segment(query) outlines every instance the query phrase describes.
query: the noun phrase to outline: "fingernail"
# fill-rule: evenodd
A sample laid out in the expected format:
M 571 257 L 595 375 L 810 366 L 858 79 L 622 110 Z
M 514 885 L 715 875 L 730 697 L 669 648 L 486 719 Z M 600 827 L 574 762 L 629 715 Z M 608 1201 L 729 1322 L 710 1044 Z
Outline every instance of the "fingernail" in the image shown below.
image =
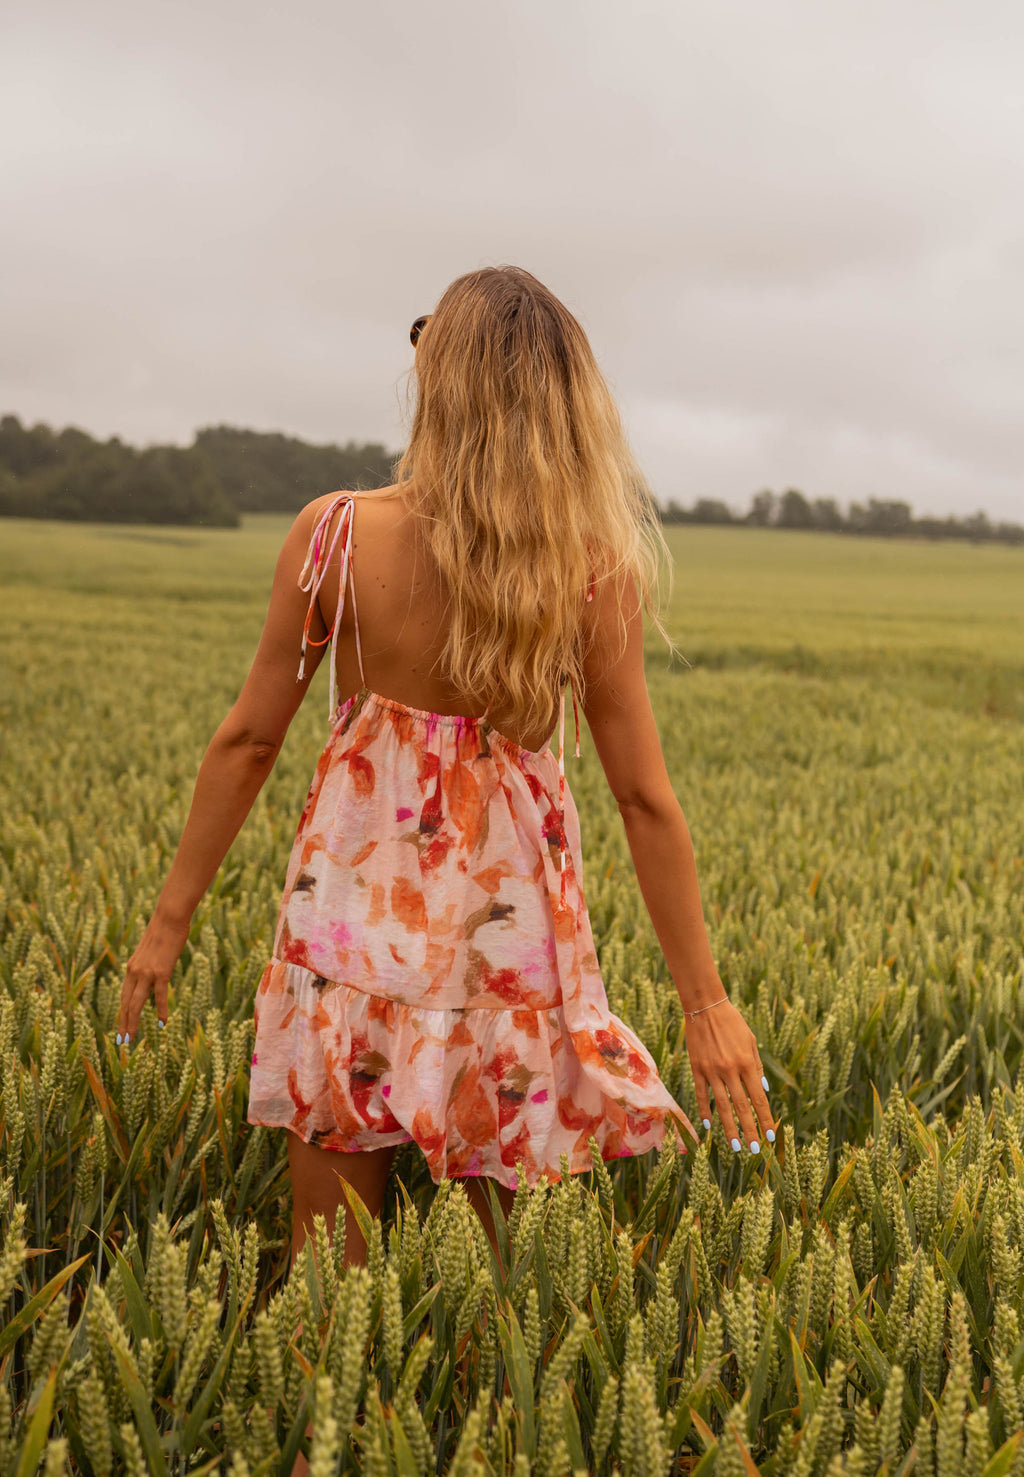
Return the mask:
M 760 1146 L 757 1140 L 750 1140 L 750 1150 L 752 1154 L 759 1154 L 760 1150 Z
M 116 1035 L 116 1044 L 120 1046 L 122 1043 L 122 1036 L 119 1031 Z
M 775 1133 L 773 1129 L 766 1130 L 766 1138 L 770 1143 L 774 1143 L 776 1141 L 776 1137 Z
M 711 1126 L 711 1121 L 707 1118 L 703 1118 L 702 1121 L 705 1130 L 710 1130 Z
M 129 1045 L 131 1041 L 130 1033 L 125 1033 L 124 1038 L 124 1044 Z
M 766 1077 L 762 1075 L 761 1080 L 762 1085 L 765 1091 L 769 1091 L 769 1083 Z
M 165 1022 L 162 1020 L 158 1020 L 158 1028 L 162 1029 L 165 1025 Z
M 731 1141 L 731 1146 L 735 1152 L 739 1152 L 741 1147 L 740 1142 L 737 1138 L 733 1137 Z

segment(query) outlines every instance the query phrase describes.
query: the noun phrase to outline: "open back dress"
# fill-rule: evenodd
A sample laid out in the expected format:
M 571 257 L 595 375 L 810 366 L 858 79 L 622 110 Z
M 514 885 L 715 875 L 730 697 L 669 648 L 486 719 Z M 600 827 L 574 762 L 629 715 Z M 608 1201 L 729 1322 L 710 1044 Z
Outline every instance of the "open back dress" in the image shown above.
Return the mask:
M 496 731 L 486 719 L 420 711 L 369 689 L 363 668 L 352 566 L 354 495 L 334 498 L 317 524 L 299 583 L 310 595 L 302 659 L 319 589 L 336 543 L 341 542 L 340 590 L 330 649 L 330 731 L 308 792 L 291 853 L 271 959 L 257 989 L 248 1122 L 288 1128 L 309 1143 L 344 1152 L 417 1142 L 433 1178 L 485 1175 L 514 1190 L 520 1164 L 529 1183 L 560 1180 L 563 1153 L 573 1173 L 592 1167 L 588 1138 L 593 1134 L 606 1160 L 659 1148 L 671 1125 L 681 1153 L 687 1152 L 675 1123 L 695 1138 L 689 1119 L 661 1081 L 651 1055 L 632 1030 L 609 1011 L 582 889 L 578 812 L 564 777 L 565 692 L 560 699 L 558 750 L 529 751 Z M 335 706 L 335 653 L 347 589 L 352 599 L 361 689 Z M 342 513 L 329 548 L 326 533 L 339 506 Z

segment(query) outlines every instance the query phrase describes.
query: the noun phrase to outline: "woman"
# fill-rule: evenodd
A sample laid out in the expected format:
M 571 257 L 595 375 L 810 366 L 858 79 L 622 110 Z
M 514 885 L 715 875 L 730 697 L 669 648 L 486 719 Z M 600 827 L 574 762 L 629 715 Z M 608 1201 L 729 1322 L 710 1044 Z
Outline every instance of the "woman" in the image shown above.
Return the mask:
M 265 628 L 247 681 L 204 756 L 184 834 L 154 914 L 126 970 L 117 1040 L 134 1039 L 147 995 L 166 1019 L 169 978 L 195 909 L 263 784 L 324 651 L 330 649 L 330 736 L 318 764 L 292 852 L 272 958 L 258 988 L 249 1121 L 286 1127 L 294 1207 L 293 1259 L 319 1211 L 332 1231 L 346 1179 L 377 1215 L 396 1144 L 416 1140 L 435 1180 L 461 1177 L 497 1251 L 483 1177 L 492 1177 L 507 1212 L 519 1171 L 557 1181 L 563 1152 L 573 1173 L 589 1167 L 591 1134 L 606 1159 L 656 1148 L 672 1124 L 694 1132 L 635 1033 L 609 1012 L 580 883 L 580 830 L 563 766 L 566 683 L 580 703 L 623 821 L 643 896 L 686 1013 L 686 1039 L 704 1128 L 710 1129 L 710 1093 L 734 1151 L 775 1135 L 755 1037 L 725 995 L 706 937 L 689 831 L 668 779 L 643 674 L 642 608 L 650 608 L 663 543 L 650 495 L 628 450 L 614 404 L 576 318 L 530 273 L 503 266 L 459 277 L 413 331 L 417 403 L 411 437 L 389 489 L 319 498 L 298 515 L 279 556 Z M 362 1260 L 366 1245 L 349 1211 L 345 1258 Z

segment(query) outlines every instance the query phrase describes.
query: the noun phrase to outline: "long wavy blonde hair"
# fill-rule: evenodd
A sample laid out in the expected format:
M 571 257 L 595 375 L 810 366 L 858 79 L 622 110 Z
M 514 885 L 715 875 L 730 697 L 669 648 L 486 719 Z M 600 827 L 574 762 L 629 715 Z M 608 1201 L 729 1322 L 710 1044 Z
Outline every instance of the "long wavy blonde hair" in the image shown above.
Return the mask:
M 548 722 L 559 687 L 567 678 L 583 696 L 584 604 L 591 582 L 629 575 L 662 634 L 656 606 L 666 546 L 653 496 L 629 448 L 616 405 L 579 322 L 541 282 L 520 267 L 500 266 L 467 273 L 448 286 L 420 336 L 414 368 L 415 409 L 409 442 L 393 473 L 417 516 L 449 597 L 447 639 L 441 658 L 442 676 L 469 700 L 511 714 L 524 726 Z

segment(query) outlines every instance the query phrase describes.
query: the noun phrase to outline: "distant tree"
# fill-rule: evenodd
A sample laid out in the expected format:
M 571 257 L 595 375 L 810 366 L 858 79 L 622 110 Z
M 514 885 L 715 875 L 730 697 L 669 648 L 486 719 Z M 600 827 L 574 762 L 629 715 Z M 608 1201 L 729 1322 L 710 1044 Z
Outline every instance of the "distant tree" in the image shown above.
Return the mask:
M 779 500 L 776 494 L 769 490 L 763 490 L 753 496 L 750 510 L 746 516 L 745 521 L 755 526 L 767 527 L 775 523 L 778 516 Z
M 154 447 L 139 454 L 122 482 L 122 496 L 133 501 L 141 508 L 144 521 L 198 524 L 213 526 L 235 526 L 240 519 L 205 456 L 192 448 Z
M 848 520 L 848 524 L 853 532 L 886 536 L 904 535 L 911 532 L 913 523 L 912 510 L 909 504 L 901 501 L 883 500 L 871 498 L 866 507 L 858 503 L 851 504 Z
M 32 516 L 26 512 L 22 512 L 23 495 L 21 485 L 16 477 L 4 467 L 0 466 L 0 516 Z
M 843 515 L 835 499 L 819 499 L 814 500 L 811 506 L 812 520 L 812 525 L 816 530 L 841 531 L 844 527 Z
M 727 525 L 735 521 L 732 512 L 724 502 L 717 500 L 703 498 L 697 500 L 688 521 L 700 524 Z
M 122 443 L 94 443 L 85 453 L 49 470 L 36 480 L 40 515 L 77 521 L 132 522 L 162 520 L 143 516 L 143 509 L 132 504 L 130 481 L 134 453 Z
M 66 427 L 56 435 L 53 443 L 57 453 L 57 460 L 65 462 L 77 456 L 84 454 L 97 444 L 94 439 L 86 433 L 74 427 Z M 115 436 L 110 443 L 119 447 L 123 444 Z
M 395 456 L 379 443 L 358 443 L 315 445 L 277 433 L 261 433 L 222 425 L 201 429 L 195 437 L 195 448 L 206 456 L 232 504 L 242 512 L 296 512 L 315 497 L 336 490 L 355 490 L 388 485 Z
M 17 416 L 5 414 L 0 421 L 0 466 L 18 478 L 26 477 L 61 460 L 61 454 L 50 426 L 40 423 L 31 428 L 22 425 Z
M 72 427 L 55 434 L 47 425 L 24 427 L 15 415 L 0 419 L 0 515 L 163 523 L 200 523 L 223 526 L 237 525 L 240 511 L 294 512 L 319 495 L 337 490 L 376 487 L 390 481 L 394 455 L 378 442 L 312 445 L 296 438 L 223 426 L 200 430 L 192 447 L 157 446 L 138 451 L 115 438 L 103 443 Z
M 979 511 L 962 521 L 963 530 L 967 537 L 976 542 L 992 540 L 993 528 L 986 514 Z
M 0 511 L 1 515 L 52 518 L 81 521 L 164 523 L 203 523 L 213 526 L 236 526 L 239 520 L 207 459 L 196 450 L 176 447 L 152 447 L 140 453 L 115 437 L 103 443 L 72 427 L 54 435 L 47 426 L 24 429 L 13 415 L 0 420 Z
M 962 537 L 960 527 L 956 520 L 950 517 L 944 518 L 926 516 L 914 521 L 913 532 L 919 536 L 934 540 L 942 539 Z
M 56 432 L 43 422 L 27 427 L 13 414 L 0 417 L 0 516 L 169 524 L 238 525 L 240 512 L 295 512 L 317 496 L 334 491 L 377 487 L 391 481 L 396 456 L 379 443 L 311 444 L 294 437 L 220 425 L 199 430 L 191 447 L 152 446 L 140 451 L 114 436 L 103 442 L 72 426 Z M 658 511 L 665 524 L 741 525 L 843 531 L 880 536 L 915 536 L 1024 544 L 1024 528 L 1004 521 L 994 525 L 983 511 L 961 520 L 951 517 L 914 519 L 909 503 L 871 498 L 867 504 L 852 503 L 845 518 L 834 498 L 809 499 L 792 487 L 780 496 L 767 488 L 754 495 L 748 513 L 738 516 L 721 500 L 700 497 L 690 509 L 673 500 Z
M 813 527 L 813 514 L 811 506 L 802 493 L 795 489 L 789 489 L 782 495 L 777 518 L 778 527 L 804 529 Z

